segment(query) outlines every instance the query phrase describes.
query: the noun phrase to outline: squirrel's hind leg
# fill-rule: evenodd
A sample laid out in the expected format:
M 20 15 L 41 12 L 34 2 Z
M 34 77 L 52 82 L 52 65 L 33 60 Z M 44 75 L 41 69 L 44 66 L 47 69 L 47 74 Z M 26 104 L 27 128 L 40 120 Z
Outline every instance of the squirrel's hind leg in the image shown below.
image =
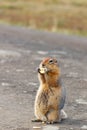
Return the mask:
M 47 124 L 52 124 L 57 122 L 59 118 L 59 114 L 57 110 L 52 110 L 54 109 L 50 110 L 47 114 L 47 116 L 46 114 L 48 121 L 47 119 Z

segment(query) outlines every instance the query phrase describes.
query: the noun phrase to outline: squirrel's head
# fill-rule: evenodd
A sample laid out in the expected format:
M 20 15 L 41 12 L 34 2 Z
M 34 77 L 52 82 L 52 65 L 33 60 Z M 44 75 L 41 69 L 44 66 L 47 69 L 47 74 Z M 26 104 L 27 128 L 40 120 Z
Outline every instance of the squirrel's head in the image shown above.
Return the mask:
M 46 57 L 48 58 L 44 58 L 40 64 L 38 70 L 39 73 L 42 74 L 59 74 L 60 70 L 59 71 L 59 66 L 57 61 L 56 58 Z

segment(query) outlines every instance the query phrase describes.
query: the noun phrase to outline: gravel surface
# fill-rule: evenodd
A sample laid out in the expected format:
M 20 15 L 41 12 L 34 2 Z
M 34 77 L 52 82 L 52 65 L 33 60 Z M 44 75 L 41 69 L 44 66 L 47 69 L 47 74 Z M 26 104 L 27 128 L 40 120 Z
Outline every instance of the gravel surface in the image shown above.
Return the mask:
M 69 36 L 62 34 L 44 32 L 30 29 L 22 27 L 18 27 L 5 25 L 0 24 L 0 130 L 87 130 L 87 38 L 85 37 L 73 36 Z M 34 103 L 36 92 L 39 86 L 36 69 L 43 58 L 48 56 L 53 56 L 57 58 L 60 65 L 63 83 L 66 87 L 67 95 L 66 103 L 64 108 L 68 115 L 68 119 L 58 124 L 51 125 L 47 125 L 39 123 L 32 123 L 31 120 L 34 116 Z

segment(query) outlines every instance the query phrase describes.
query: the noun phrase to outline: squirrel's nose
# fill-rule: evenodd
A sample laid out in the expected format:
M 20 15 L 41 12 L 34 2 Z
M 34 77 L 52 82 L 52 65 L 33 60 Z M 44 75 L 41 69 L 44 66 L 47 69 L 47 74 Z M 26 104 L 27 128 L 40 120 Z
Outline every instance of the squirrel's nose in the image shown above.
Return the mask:
M 42 67 L 45 67 L 45 64 L 42 64 Z

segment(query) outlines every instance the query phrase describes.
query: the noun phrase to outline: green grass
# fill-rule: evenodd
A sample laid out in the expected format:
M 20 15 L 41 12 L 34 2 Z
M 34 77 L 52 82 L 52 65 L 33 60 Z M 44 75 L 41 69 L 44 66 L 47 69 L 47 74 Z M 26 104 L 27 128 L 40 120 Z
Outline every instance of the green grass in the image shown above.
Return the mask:
M 4 21 L 4 23 L 14 24 L 22 26 L 27 26 L 33 28 L 42 29 L 50 31 L 53 31 L 58 32 L 56 31 L 72 34 L 87 35 L 87 0 L 0 0 L 0 21 Z

